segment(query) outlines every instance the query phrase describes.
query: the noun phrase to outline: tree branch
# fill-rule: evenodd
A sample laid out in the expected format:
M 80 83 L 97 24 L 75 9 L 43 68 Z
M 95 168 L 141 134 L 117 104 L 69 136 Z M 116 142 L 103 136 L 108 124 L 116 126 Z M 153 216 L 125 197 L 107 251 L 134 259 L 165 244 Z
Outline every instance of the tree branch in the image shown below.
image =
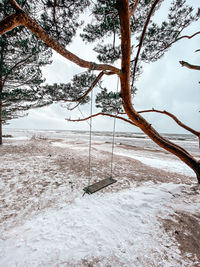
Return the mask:
M 146 134 L 157 144 L 161 147 L 180 158 L 184 162 L 196 173 L 199 184 L 200 182 L 200 177 L 199 173 L 200 163 L 191 155 L 184 149 L 176 144 L 161 136 L 141 115 L 137 113 L 133 106 L 131 102 L 130 85 L 130 30 L 129 15 L 129 11 L 128 0 L 117 0 L 117 8 L 119 13 L 120 23 L 121 37 L 122 65 L 121 67 L 122 71 L 120 75 L 121 87 L 121 93 L 123 104 L 124 109 L 130 120 L 132 121 Z
M 29 55 L 28 57 L 18 62 L 10 69 L 5 77 L 2 82 L 2 87 L 4 87 L 6 81 L 11 72 L 18 66 L 23 63 L 25 63 L 28 59 L 32 57 L 34 55 Z
M 155 109 L 150 109 L 152 110 L 148 110 L 138 111 L 138 113 L 143 113 L 154 112 L 164 114 L 170 117 L 180 126 L 186 130 L 190 132 L 198 137 L 200 137 L 200 132 L 197 131 L 189 127 L 181 122 L 176 116 L 171 113 L 167 111 L 166 110 L 162 111 Z
M 10 3 L 16 11 L 20 11 L 21 9 L 20 5 L 14 0 L 9 0 Z M 25 0 L 25 2 L 26 2 L 26 1 Z
M 133 6 L 134 7 L 130 7 L 129 15 L 130 17 L 133 16 L 138 5 L 140 0 L 136 0 Z
M 179 61 L 179 63 L 183 66 L 181 67 L 186 67 L 190 69 L 196 70 L 200 70 L 200 66 L 196 65 L 189 64 L 188 62 L 183 61 Z
M 113 74 L 119 74 L 120 70 L 117 68 L 113 66 L 106 64 L 98 64 L 94 62 L 90 62 L 82 59 L 80 58 L 63 47 L 57 40 L 52 37 L 44 30 L 39 26 L 35 20 L 30 17 L 27 13 L 23 11 L 15 1 L 16 0 L 10 0 L 10 2 L 15 3 L 17 4 L 12 6 L 17 9 L 17 10 L 16 14 L 11 15 L 4 19 L 0 22 L 0 34 L 6 33 L 6 32 L 11 30 L 18 26 L 22 25 L 27 27 L 30 30 L 38 37 L 45 42 L 46 45 L 50 47 L 64 57 L 74 63 L 80 66 L 80 67 L 87 68 L 93 70 L 109 71 Z
M 0 21 L 0 33 L 1 35 L 7 32 L 12 30 L 17 27 L 23 25 L 23 19 L 24 21 L 23 14 L 20 12 L 18 12 L 18 13 L 7 16 L 7 17 Z
M 184 38 L 190 39 L 194 37 L 199 34 L 200 34 L 200 32 L 197 32 L 193 34 L 189 36 L 189 35 L 182 36 L 173 41 L 163 48 L 164 49 L 159 50 L 159 52 L 155 54 L 157 55 L 158 53 L 163 51 L 168 48 L 173 44 L 182 39 L 186 39 Z M 198 52 L 198 50 L 194 51 L 197 52 Z
M 155 1 L 152 6 L 149 13 L 144 26 L 140 40 L 138 47 L 137 53 L 136 56 L 134 63 L 133 76 L 131 88 L 133 88 L 134 80 L 135 80 L 135 76 L 137 65 L 137 64 L 139 57 L 140 53 L 143 43 L 146 31 L 152 15 L 154 11 L 156 6 L 159 2 L 161 0 L 155 0 Z
M 100 112 L 101 113 L 97 113 L 82 119 L 73 119 L 75 120 L 70 119 L 66 119 L 67 121 L 74 122 L 79 122 L 89 120 L 91 118 L 93 118 L 99 116 L 105 116 L 119 119 L 129 123 L 130 124 L 134 125 L 135 126 L 136 126 L 132 121 L 120 116 L 109 114 L 104 113 Z
M 99 81 L 105 73 L 103 71 L 99 73 L 99 74 L 94 81 L 87 91 L 86 90 L 85 94 L 78 98 L 73 100 L 66 100 L 66 102 L 79 102 L 79 103 L 92 91 L 95 86 Z
M 197 32 L 189 36 L 190 35 L 185 35 L 178 38 L 173 42 L 170 44 L 170 45 L 180 40 L 185 38 L 190 39 L 194 37 L 199 34 L 200 34 L 200 30 L 199 32 Z
M 25 0 L 21 7 L 23 8 L 26 4 L 27 0 Z

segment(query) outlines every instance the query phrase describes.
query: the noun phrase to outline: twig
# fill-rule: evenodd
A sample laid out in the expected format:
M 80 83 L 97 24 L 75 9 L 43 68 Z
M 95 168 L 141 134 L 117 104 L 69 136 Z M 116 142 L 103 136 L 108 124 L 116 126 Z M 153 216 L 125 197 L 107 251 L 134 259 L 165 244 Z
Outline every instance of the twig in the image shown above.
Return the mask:
M 110 114 L 99 112 L 101 113 L 97 113 L 82 119 L 75 119 L 73 120 L 69 118 L 65 120 L 67 120 L 71 122 L 79 122 L 89 120 L 91 118 L 99 116 L 106 116 L 119 119 L 129 123 L 135 126 L 136 126 L 133 122 L 127 119 L 120 116 Z
M 129 14 L 130 18 L 132 16 L 134 16 L 134 14 L 138 5 L 140 0 L 136 0 L 132 8 L 130 8 L 130 12 Z M 134 19 L 135 21 L 135 16 Z
M 81 102 L 93 89 L 102 77 L 104 74 L 103 70 L 102 72 L 99 73 L 99 74 L 94 81 L 87 91 L 86 90 L 85 94 L 80 97 L 76 99 L 67 101 L 68 102 Z
M 170 45 L 180 40 L 185 38 L 190 39 L 194 37 L 199 34 L 200 34 L 200 30 L 199 32 L 197 32 L 189 36 L 190 35 L 185 35 L 178 38 L 170 44 Z
M 133 88 L 134 80 L 135 80 L 135 76 L 137 64 L 141 49 L 143 44 L 144 38 L 148 25 L 150 21 L 150 19 L 154 11 L 156 6 L 159 2 L 161 0 L 155 0 L 155 1 L 152 6 L 149 13 L 144 26 L 140 40 L 138 47 L 138 48 L 135 60 L 133 72 L 133 76 L 131 88 Z
M 87 91 L 86 90 L 85 94 L 78 98 L 73 100 L 63 100 L 61 101 L 68 102 L 78 102 L 74 107 L 70 108 L 68 106 L 68 110 L 73 110 L 80 105 L 81 101 L 92 91 L 96 84 L 97 84 L 104 74 L 104 72 L 100 72 L 99 74 L 94 81 Z
M 190 39 L 194 37 L 199 34 L 200 34 L 200 32 L 197 32 L 191 35 L 185 35 L 178 38 L 170 43 L 162 49 L 157 53 L 156 54 L 156 55 L 161 52 L 168 48 L 173 44 L 182 39 L 186 39 L 184 38 L 189 39 Z M 199 52 L 200 50 L 200 49 L 199 49 L 194 52 Z
M 186 67 L 190 69 L 196 70 L 200 70 L 200 66 L 196 65 L 189 64 L 188 62 L 183 61 L 179 61 L 179 63 L 183 66 L 181 67 Z

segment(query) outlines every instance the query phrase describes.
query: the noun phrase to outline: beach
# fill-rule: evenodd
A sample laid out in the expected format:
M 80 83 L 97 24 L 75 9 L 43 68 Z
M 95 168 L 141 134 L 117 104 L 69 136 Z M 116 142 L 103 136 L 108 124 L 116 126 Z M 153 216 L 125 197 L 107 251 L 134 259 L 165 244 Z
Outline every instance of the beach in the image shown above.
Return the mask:
M 113 168 L 111 172 L 112 148 L 112 133 L 93 133 L 91 152 L 91 176 L 90 178 L 88 165 L 89 159 L 89 132 L 58 131 L 14 130 L 7 129 L 3 145 L 0 149 L 0 185 L 1 211 L 0 266 L 200 266 L 200 203 L 199 198 L 200 190 L 193 172 L 184 164 L 174 156 L 154 145 L 148 138 L 141 134 L 116 133 L 113 157 Z M 111 176 L 118 181 L 110 186 L 92 195 L 83 195 L 83 188 L 88 185 L 88 179 L 91 179 L 91 184 Z M 173 135 L 172 138 L 186 147 L 199 160 L 200 156 L 197 140 L 188 135 Z

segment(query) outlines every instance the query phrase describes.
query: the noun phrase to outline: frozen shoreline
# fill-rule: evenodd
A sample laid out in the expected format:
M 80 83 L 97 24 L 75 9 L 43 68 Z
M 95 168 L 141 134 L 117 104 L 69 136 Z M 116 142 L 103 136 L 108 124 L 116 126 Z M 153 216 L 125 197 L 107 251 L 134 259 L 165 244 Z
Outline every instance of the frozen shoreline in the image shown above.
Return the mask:
M 86 141 L 79 138 L 73 140 L 36 138 L 22 140 L 19 135 L 18 138 L 7 139 L 5 143 L 0 149 L 0 175 L 0 197 L 2 202 L 0 226 L 1 230 L 0 245 L 0 266 L 6 267 L 15 266 L 86 266 L 90 265 L 97 266 L 131 266 L 134 262 L 134 266 L 191 266 L 196 263 L 200 263 L 195 247 L 190 244 L 191 252 L 179 241 L 174 233 L 182 227 L 189 227 L 179 234 L 196 238 L 200 221 L 195 215 L 199 216 L 200 205 L 198 191 L 193 191 L 191 184 L 196 182 L 194 177 L 177 173 L 178 168 L 165 171 L 160 162 L 159 168 L 152 168 L 150 159 L 158 164 L 159 157 L 162 162 L 173 160 L 170 155 L 159 151 L 130 149 L 126 150 L 120 145 L 115 146 L 114 167 L 114 172 L 117 183 L 93 195 L 82 198 L 83 188 L 87 184 L 88 174 L 88 146 Z M 104 178 L 108 175 L 110 166 L 110 143 L 95 142 L 92 148 L 92 167 L 93 173 L 92 182 Z M 188 215 L 190 219 L 188 223 L 184 221 Z M 195 224 L 195 232 L 191 232 Z M 142 154 L 142 160 L 137 158 Z M 182 225 L 179 220 L 183 221 Z

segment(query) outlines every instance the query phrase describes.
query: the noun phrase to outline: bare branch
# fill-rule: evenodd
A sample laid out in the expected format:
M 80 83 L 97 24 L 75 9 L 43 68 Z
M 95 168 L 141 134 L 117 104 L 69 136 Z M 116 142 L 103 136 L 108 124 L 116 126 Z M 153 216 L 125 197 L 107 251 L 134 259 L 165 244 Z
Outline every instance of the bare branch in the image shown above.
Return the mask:
M 190 39 L 196 36 L 196 35 L 200 34 L 200 30 L 199 32 L 197 32 L 189 36 L 190 35 L 185 35 L 178 38 L 176 40 L 169 45 L 173 44 L 173 43 L 185 38 Z
M 200 32 L 197 32 L 193 34 L 189 36 L 189 35 L 182 36 L 178 38 L 172 42 L 170 43 L 158 52 L 156 55 L 160 52 L 161 52 L 168 48 L 173 44 L 182 39 L 186 39 L 184 38 L 189 39 L 190 39 L 194 37 L 199 34 L 200 34 Z M 194 51 L 196 52 L 200 51 L 200 49 L 198 50 Z
M 196 65 L 189 64 L 188 62 L 183 61 L 179 61 L 179 63 L 183 66 L 181 67 L 186 67 L 190 69 L 196 70 L 200 70 L 200 66 Z
M 25 0 L 21 7 L 23 8 L 26 4 L 27 0 Z
M 129 13 L 130 18 L 132 16 L 133 16 L 138 5 L 140 0 L 136 0 L 133 6 L 130 6 Z
M 66 119 L 67 121 L 74 122 L 79 122 L 89 120 L 91 118 L 93 118 L 99 116 L 105 116 L 119 119 L 129 123 L 135 126 L 136 126 L 132 121 L 120 116 L 109 114 L 104 113 L 100 112 L 101 113 L 97 113 L 92 115 L 85 118 L 79 119 L 73 119 L 75 120 L 70 119 Z
M 71 111 L 78 107 L 80 104 L 80 103 L 79 101 L 76 105 L 71 108 L 70 106 L 67 106 L 67 109 Z M 67 102 L 73 102 L 69 100 L 70 101 L 64 101 Z M 69 105 L 70 105 L 70 104 L 69 103 Z
M 99 73 L 99 74 L 94 81 L 87 91 L 86 90 L 85 94 L 78 98 L 73 100 L 66 100 L 66 102 L 79 102 L 79 103 L 92 91 L 96 84 L 97 84 L 104 74 L 103 70 L 102 72 Z
M 23 23 L 23 15 L 20 11 L 19 13 L 13 14 L 8 16 L 2 20 L 0 22 L 0 33 L 1 35 L 9 31 L 10 31 L 15 28 L 22 25 Z
M 138 111 L 138 113 L 143 113 L 154 112 L 164 114 L 170 117 L 180 126 L 186 130 L 190 132 L 198 137 L 200 137 L 200 132 L 197 131 L 189 127 L 181 122 L 176 116 L 169 112 L 165 110 L 163 111 L 155 109 L 150 109 L 152 110 L 148 110 Z
M 200 177 L 199 173 L 200 163 L 191 155 L 184 149 L 176 144 L 161 136 L 141 115 L 137 113 L 133 106 L 131 102 L 130 83 L 130 32 L 129 15 L 128 0 L 117 0 L 117 7 L 119 14 L 120 22 L 121 38 L 121 42 L 122 60 L 121 67 L 122 71 L 120 75 L 121 89 L 121 93 L 123 104 L 124 109 L 130 120 L 132 121 L 146 134 L 157 144 L 161 147 L 180 158 L 184 162 L 193 169 L 197 176 L 198 181 L 200 184 Z
M 156 6 L 159 2 L 161 0 L 155 0 L 155 1 L 152 6 L 149 13 L 144 26 L 140 40 L 138 47 L 138 48 L 135 60 L 133 72 L 133 76 L 131 88 L 133 88 L 134 80 L 135 80 L 135 76 L 137 65 L 137 64 L 139 57 L 140 53 L 143 43 L 145 34 L 149 23 L 152 15 L 154 11 Z
M 32 55 L 29 55 L 28 57 L 18 62 L 10 69 L 5 77 L 2 82 L 2 88 L 4 86 L 6 81 L 8 77 L 15 68 L 21 64 L 24 64 L 28 59 L 32 57 Z
M 19 4 L 14 0 L 9 0 L 10 3 L 16 11 L 21 11 L 22 10 Z
M 79 102 L 76 105 L 71 108 L 72 107 L 67 107 L 67 109 L 71 111 L 78 107 L 83 99 L 92 91 L 95 86 L 99 81 L 105 73 L 106 72 L 101 71 L 103 72 L 100 72 L 99 74 L 94 81 L 87 91 L 86 90 L 85 94 L 78 98 L 73 100 L 60 99 L 61 101 L 68 102 Z

